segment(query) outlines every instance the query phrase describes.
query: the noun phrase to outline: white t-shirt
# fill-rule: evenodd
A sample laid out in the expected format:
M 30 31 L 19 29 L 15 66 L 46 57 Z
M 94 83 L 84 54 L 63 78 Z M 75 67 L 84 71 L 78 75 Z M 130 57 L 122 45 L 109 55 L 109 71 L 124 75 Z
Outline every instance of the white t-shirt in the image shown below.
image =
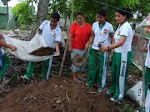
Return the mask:
M 127 22 L 126 21 L 123 25 L 119 25 L 119 26 L 116 31 L 114 36 L 115 42 L 115 43 L 119 42 L 120 36 L 125 36 L 126 38 L 125 43 L 121 46 L 117 48 L 115 48 L 115 52 L 118 52 L 131 51 L 132 42 L 133 36 L 133 32 L 131 27 L 129 23 Z
M 46 43 L 49 47 L 55 48 L 55 43 L 56 41 L 59 42 L 61 41 L 61 30 L 58 24 L 57 25 L 55 29 L 53 30 L 51 30 L 50 23 L 50 21 L 46 20 L 40 25 L 39 29 L 42 30 L 42 37 Z
M 94 22 L 92 26 L 92 29 L 95 35 L 93 45 L 92 43 L 92 48 L 98 50 L 99 50 L 98 43 L 104 41 L 104 44 L 103 42 L 102 46 L 106 46 L 110 45 L 110 39 L 109 35 L 110 33 L 114 33 L 113 27 L 110 23 L 106 22 L 105 22 L 104 26 L 100 28 L 98 20 L 97 22 Z
M 149 68 L 150 68 L 150 40 L 149 42 L 148 47 L 147 58 L 146 56 L 145 66 Z

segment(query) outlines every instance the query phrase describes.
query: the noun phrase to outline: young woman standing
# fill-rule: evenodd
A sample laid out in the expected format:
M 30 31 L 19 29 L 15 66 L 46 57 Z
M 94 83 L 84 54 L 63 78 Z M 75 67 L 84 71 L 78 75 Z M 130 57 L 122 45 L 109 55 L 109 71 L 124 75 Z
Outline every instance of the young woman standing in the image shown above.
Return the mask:
M 115 43 L 105 47 L 99 50 L 102 52 L 107 51 L 114 49 L 113 57 L 112 62 L 112 72 L 111 70 L 112 85 L 108 91 L 107 90 L 107 94 L 111 94 L 114 96 L 109 100 L 116 102 L 114 101 L 122 100 L 124 96 L 125 92 L 127 79 L 128 75 L 128 70 L 131 64 L 132 60 L 132 48 L 131 48 L 133 36 L 133 32 L 131 27 L 127 20 L 130 16 L 130 10 L 125 8 L 119 8 L 121 9 L 117 9 L 115 15 L 116 23 L 120 24 L 119 25 L 114 35 Z
M 112 42 L 114 41 L 113 34 L 114 33 L 113 26 L 109 23 L 106 21 L 106 11 L 104 10 L 99 10 L 96 16 L 96 19 L 97 21 L 93 23 L 92 27 L 93 33 L 91 39 L 90 37 L 90 42 L 92 45 L 91 50 L 90 48 L 89 63 L 89 67 L 88 80 L 86 84 L 88 86 L 93 86 L 93 84 L 97 84 L 97 82 L 99 87 L 98 91 L 101 92 L 102 92 L 103 87 L 105 86 L 106 80 L 107 71 L 108 61 L 108 51 L 105 52 L 100 54 L 99 51 L 99 43 L 102 42 L 102 46 L 106 46 L 110 45 L 110 39 Z
M 76 15 L 76 19 L 77 21 L 71 25 L 70 29 L 69 40 L 69 50 L 71 53 L 71 58 L 73 58 L 76 54 L 80 54 L 79 55 L 83 54 L 83 53 L 88 46 L 89 44 L 89 39 L 91 35 L 92 29 L 91 25 L 89 23 L 85 23 L 84 21 L 84 17 L 83 13 L 79 12 Z M 79 67 L 72 65 L 72 74 L 73 80 L 79 83 L 82 81 L 84 81 L 84 79 L 82 73 L 84 69 L 84 66 Z

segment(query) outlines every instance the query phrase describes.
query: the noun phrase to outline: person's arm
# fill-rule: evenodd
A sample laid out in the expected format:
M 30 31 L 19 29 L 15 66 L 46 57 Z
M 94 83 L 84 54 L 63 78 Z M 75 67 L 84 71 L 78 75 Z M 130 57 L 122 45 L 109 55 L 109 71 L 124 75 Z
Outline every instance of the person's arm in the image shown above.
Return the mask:
M 95 34 L 94 36 L 94 32 L 93 31 L 89 37 L 89 41 L 86 43 L 85 47 L 86 49 L 90 46 L 88 45 L 92 45 L 94 40 Z
M 102 47 L 102 49 L 100 49 L 100 52 L 103 52 L 111 50 L 115 48 L 117 48 L 123 45 L 126 39 L 126 37 L 124 36 L 120 36 L 120 37 L 119 41 L 115 43 L 105 47 Z
M 1 33 L 0 36 L 0 46 L 2 46 L 8 48 L 13 51 L 17 50 L 17 48 L 16 47 L 6 43 L 1 39 L 3 39 L 3 35 Z
M 93 31 L 89 40 L 89 44 L 93 45 L 91 44 L 93 44 L 95 35 Z
M 45 26 L 49 21 L 47 20 L 43 21 L 42 23 L 36 31 L 37 33 L 42 34 L 42 31 Z
M 109 34 L 111 40 L 111 44 L 114 44 L 115 42 L 114 38 L 114 34 L 112 33 Z
M 114 44 L 115 43 L 114 34 L 112 33 L 109 34 L 111 39 L 111 44 Z M 111 51 L 111 56 L 113 56 L 114 50 L 113 48 Z

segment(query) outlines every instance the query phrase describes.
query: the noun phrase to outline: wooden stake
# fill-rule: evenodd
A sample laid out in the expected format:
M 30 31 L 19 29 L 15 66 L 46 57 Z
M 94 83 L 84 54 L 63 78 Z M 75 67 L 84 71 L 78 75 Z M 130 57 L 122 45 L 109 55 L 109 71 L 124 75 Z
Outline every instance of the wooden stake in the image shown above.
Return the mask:
M 71 24 L 73 20 L 74 8 L 74 0 L 72 0 L 72 11 L 70 19 L 70 26 L 69 24 L 68 29 L 66 33 L 67 33 L 67 38 L 68 36 L 66 43 L 64 52 L 63 57 L 61 64 L 61 65 L 58 77 L 60 77 L 63 69 L 64 62 L 65 60 L 68 47 L 69 37 L 69 31 Z

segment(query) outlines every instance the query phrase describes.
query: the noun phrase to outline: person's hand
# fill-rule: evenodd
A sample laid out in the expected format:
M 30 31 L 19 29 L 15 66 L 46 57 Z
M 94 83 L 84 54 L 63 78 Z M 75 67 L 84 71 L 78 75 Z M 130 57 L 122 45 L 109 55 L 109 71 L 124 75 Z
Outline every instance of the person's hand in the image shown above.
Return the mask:
M 38 29 L 35 31 L 40 34 L 42 34 L 42 30 Z
M 89 43 L 88 41 L 85 46 L 85 49 L 88 49 L 90 44 Z
M 17 48 L 16 46 L 12 46 L 11 45 L 10 50 L 14 51 L 18 49 Z
M 10 48 L 9 46 L 10 50 L 14 51 L 18 49 L 17 48 L 16 46 L 10 46 Z
M 100 47 L 99 50 L 100 53 L 104 53 L 104 52 L 108 51 L 108 46 L 104 47 Z

